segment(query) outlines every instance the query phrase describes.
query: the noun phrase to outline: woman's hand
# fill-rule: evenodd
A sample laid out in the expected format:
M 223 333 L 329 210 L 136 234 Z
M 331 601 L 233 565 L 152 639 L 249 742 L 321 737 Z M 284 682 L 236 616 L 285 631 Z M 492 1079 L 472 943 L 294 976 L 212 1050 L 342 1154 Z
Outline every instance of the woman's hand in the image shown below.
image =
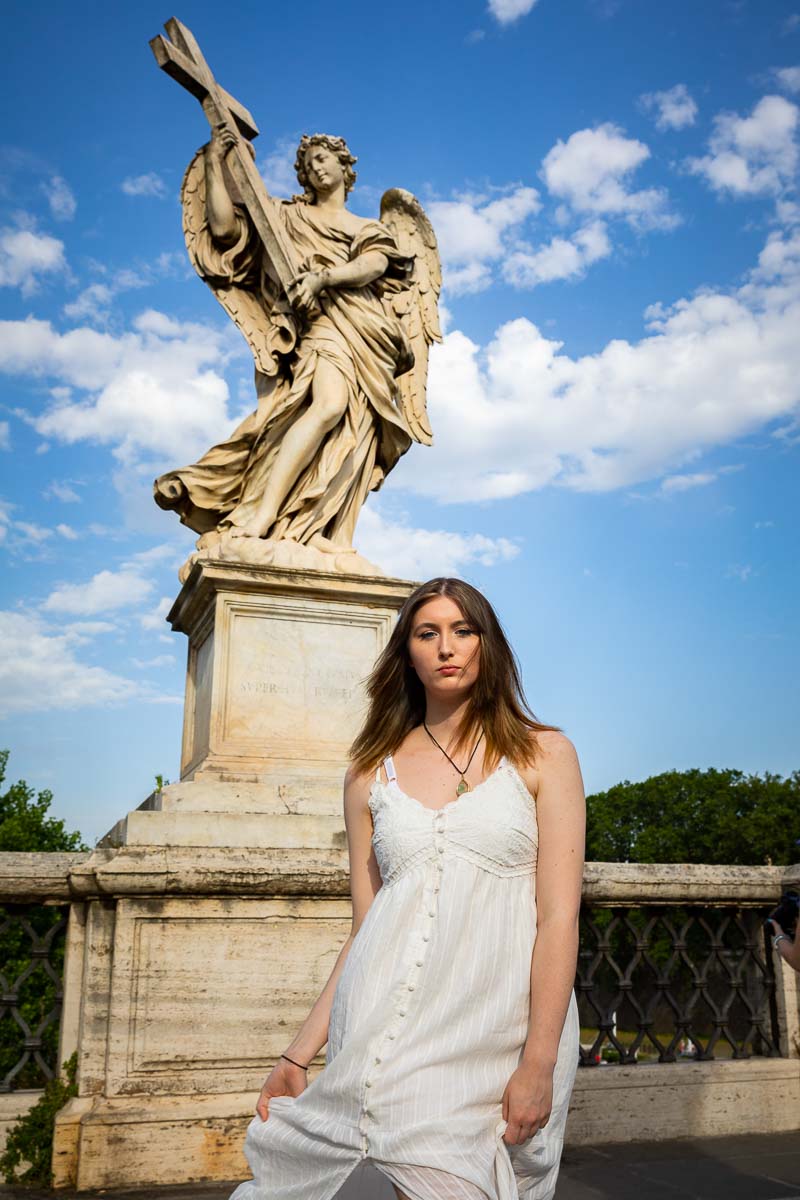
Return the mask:
M 770 919 L 770 924 L 773 930 L 773 938 L 778 937 L 777 946 L 773 939 L 773 945 L 785 962 L 796 971 L 800 973 L 800 939 L 796 935 L 793 940 L 774 920 Z
M 325 276 L 320 272 L 310 270 L 301 272 L 290 281 L 288 292 L 291 303 L 302 310 L 310 310 L 316 307 L 316 299 L 327 283 Z
M 508 1125 L 503 1136 L 507 1144 L 519 1144 L 532 1137 L 547 1124 L 551 1114 L 553 1090 L 553 1068 L 527 1065 L 523 1063 L 514 1071 L 504 1091 L 502 1102 L 502 1114 Z
M 267 1121 L 269 1100 L 274 1097 L 283 1095 L 296 1096 L 306 1089 L 307 1083 L 306 1071 L 282 1058 L 280 1058 L 263 1085 L 256 1106 L 256 1112 L 263 1121 Z

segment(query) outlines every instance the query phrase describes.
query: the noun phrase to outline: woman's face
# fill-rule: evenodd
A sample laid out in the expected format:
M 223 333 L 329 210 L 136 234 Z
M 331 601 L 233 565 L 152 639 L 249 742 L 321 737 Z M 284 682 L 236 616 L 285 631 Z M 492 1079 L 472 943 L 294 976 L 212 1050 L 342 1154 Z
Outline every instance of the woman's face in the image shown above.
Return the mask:
M 323 145 L 312 145 L 305 153 L 305 166 L 310 185 L 317 194 L 327 194 L 344 181 L 344 169 L 336 154 Z
M 437 595 L 420 606 L 414 616 L 407 646 L 411 663 L 426 691 L 432 695 L 444 697 L 467 693 L 477 680 L 480 664 L 480 636 L 465 618 L 459 606 L 449 597 Z

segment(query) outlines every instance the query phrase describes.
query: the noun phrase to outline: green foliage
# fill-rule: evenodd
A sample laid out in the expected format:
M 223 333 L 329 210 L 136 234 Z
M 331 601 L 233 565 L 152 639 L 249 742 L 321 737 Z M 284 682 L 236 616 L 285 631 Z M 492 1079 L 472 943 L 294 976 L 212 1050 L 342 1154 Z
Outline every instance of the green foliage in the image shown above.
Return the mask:
M 34 789 L 22 780 L 11 785 L 5 793 L 0 793 L 0 852 L 63 852 L 87 850 L 78 832 L 68 834 L 63 821 L 47 816 L 53 798 L 50 790 L 42 790 L 35 796 Z M 0 752 L 0 787 L 4 783 L 9 752 L 4 750 Z
M 783 779 L 779 774 L 746 775 L 736 770 L 695 770 L 666 772 L 635 784 L 627 781 L 587 798 L 587 860 L 654 863 L 696 863 L 750 865 L 786 865 L 800 860 L 800 847 L 797 842 L 800 831 L 800 770 Z
M 57 1076 L 47 1084 L 43 1093 L 37 1102 L 13 1127 L 9 1133 L 5 1150 L 0 1159 L 0 1170 L 6 1184 L 20 1183 L 50 1187 L 52 1183 L 51 1163 L 55 1117 L 67 1100 L 76 1095 L 77 1052 L 63 1064 L 63 1078 Z
M 31 950 L 34 939 L 43 939 L 53 927 L 64 919 L 64 910 L 52 905 L 0 905 L 0 979 L 4 993 L 17 996 L 15 1006 L 22 1020 L 36 1036 L 57 1004 L 57 983 L 48 972 L 43 961 L 38 961 L 31 969 Z M 78 833 L 68 833 L 63 821 L 48 816 L 53 794 L 46 790 L 38 793 L 22 780 L 0 792 L 0 852 L 66 852 L 88 850 Z M 25 1029 L 8 1009 L 0 1022 L 0 1079 L 4 1079 L 25 1054 Z M 29 1057 L 22 1069 L 14 1075 L 10 1085 L 15 1089 L 40 1088 L 44 1081 L 43 1073 L 33 1057 Z M 55 1019 L 43 1031 L 42 1055 L 47 1063 L 56 1065 L 58 1049 L 58 1023 Z M 48 958 L 57 977 L 63 972 L 64 936 L 58 933 Z M 0 788 L 5 780 L 8 751 L 0 751 Z M 22 912 L 28 929 L 17 919 Z

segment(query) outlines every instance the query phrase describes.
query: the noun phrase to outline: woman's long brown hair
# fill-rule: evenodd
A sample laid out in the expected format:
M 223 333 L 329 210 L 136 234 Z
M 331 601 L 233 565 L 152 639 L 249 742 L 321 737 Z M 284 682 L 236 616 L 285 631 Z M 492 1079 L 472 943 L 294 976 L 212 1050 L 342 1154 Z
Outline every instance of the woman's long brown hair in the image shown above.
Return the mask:
M 452 751 L 454 755 L 472 743 L 482 729 L 485 737 L 485 765 L 490 772 L 504 756 L 519 767 L 536 761 L 536 733 L 559 728 L 537 721 L 524 695 L 518 662 L 492 606 L 478 590 L 459 578 L 438 577 L 421 584 L 406 600 L 389 640 L 366 682 L 369 705 L 365 721 L 349 752 L 355 769 L 367 773 L 398 748 L 410 731 L 422 723 L 426 712 L 425 691 L 410 662 L 408 644 L 417 611 L 429 599 L 445 595 L 459 606 L 467 624 L 480 635 L 480 665 L 477 679 L 469 694 L 467 710 Z

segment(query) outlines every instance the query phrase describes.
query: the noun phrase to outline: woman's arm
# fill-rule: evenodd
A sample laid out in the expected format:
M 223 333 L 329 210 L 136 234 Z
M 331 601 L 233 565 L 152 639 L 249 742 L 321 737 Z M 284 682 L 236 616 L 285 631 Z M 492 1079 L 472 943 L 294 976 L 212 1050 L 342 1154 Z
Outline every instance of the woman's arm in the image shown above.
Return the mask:
M 773 920 L 769 920 L 774 932 L 772 936 L 780 938 L 775 948 L 783 959 L 791 968 L 800 973 L 800 925 L 793 939 Z
M 520 1066 L 511 1078 L 504 1097 L 504 1117 L 509 1123 L 507 1142 L 525 1141 L 548 1122 L 551 1107 L 553 1074 L 565 1018 L 574 984 L 578 949 L 579 919 L 585 843 L 585 804 L 583 783 L 575 747 L 562 733 L 546 731 L 538 735 L 540 751 L 536 766 L 538 781 L 536 800 L 539 844 L 536 879 L 537 932 L 531 963 L 531 999 L 528 1031 Z
M 304 1022 L 283 1053 L 300 1063 L 307 1066 L 327 1042 L 333 996 L 354 938 L 382 883 L 372 843 L 372 819 L 368 804 L 371 778 L 356 775 L 350 767 L 345 778 L 344 795 L 344 816 L 348 842 L 352 907 L 351 931 L 341 948 L 329 977 Z M 305 1087 L 305 1072 L 281 1058 L 264 1084 L 256 1109 L 263 1121 L 267 1119 L 269 1097 L 281 1094 L 297 1094 Z

